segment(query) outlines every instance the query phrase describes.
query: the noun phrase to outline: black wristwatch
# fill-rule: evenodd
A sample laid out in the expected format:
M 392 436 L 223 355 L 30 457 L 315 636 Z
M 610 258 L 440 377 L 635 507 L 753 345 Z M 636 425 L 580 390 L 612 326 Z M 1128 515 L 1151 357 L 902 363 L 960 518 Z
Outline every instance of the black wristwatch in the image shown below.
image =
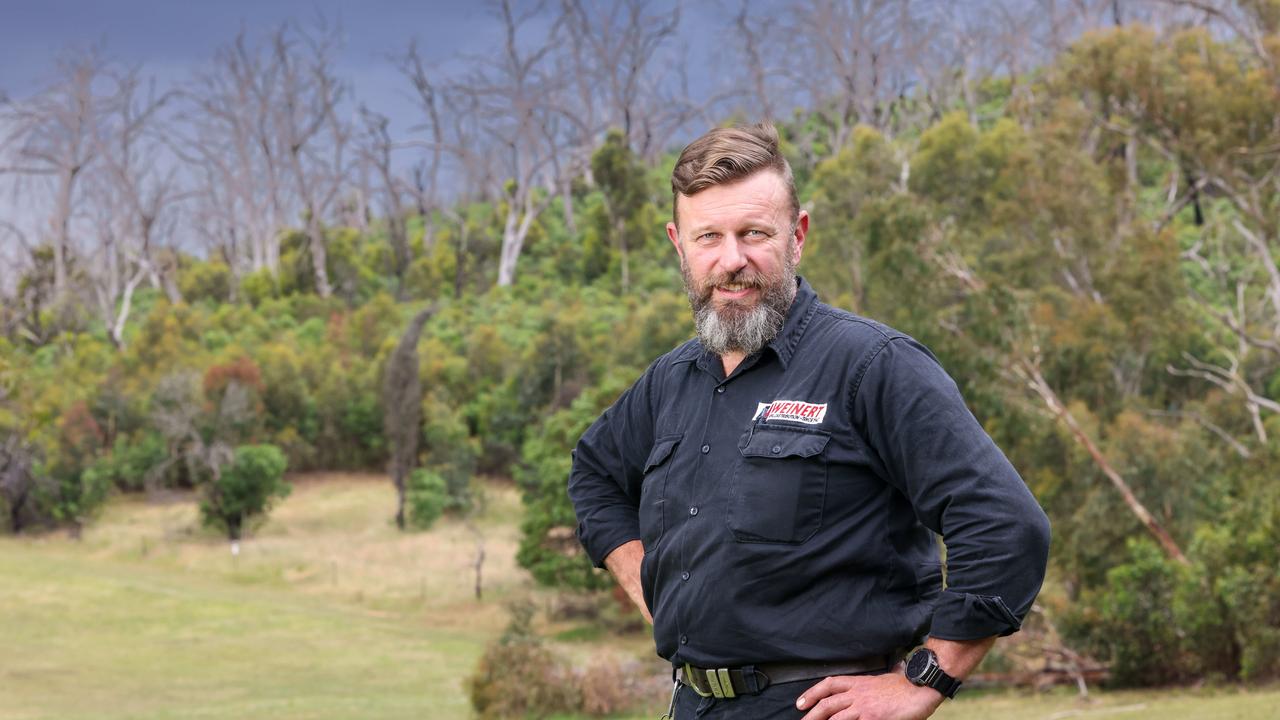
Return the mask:
M 936 654 L 930 649 L 921 647 L 909 656 L 906 665 L 906 678 L 916 686 L 930 687 L 938 691 L 946 698 L 954 698 L 962 682 L 950 676 L 941 669 Z

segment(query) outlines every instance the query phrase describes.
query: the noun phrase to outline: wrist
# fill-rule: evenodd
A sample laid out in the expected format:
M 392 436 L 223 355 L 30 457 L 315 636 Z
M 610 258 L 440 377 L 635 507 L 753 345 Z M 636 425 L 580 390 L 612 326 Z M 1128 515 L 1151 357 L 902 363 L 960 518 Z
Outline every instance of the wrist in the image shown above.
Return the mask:
M 931 691 L 938 695 L 940 699 L 953 698 L 961 685 L 961 681 L 949 674 L 942 668 L 937 654 L 931 648 L 923 647 L 918 649 L 908 657 L 905 668 L 905 675 L 909 682 L 918 687 Z

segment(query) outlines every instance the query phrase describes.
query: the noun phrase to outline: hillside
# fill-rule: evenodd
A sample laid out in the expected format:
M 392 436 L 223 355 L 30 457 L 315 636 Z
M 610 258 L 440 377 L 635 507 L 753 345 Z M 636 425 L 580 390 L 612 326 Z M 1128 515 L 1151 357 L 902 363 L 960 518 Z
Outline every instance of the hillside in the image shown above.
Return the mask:
M 369 475 L 328 474 L 293 477 L 294 491 L 233 558 L 224 540 L 199 528 L 194 505 L 181 495 L 156 503 L 133 497 L 116 498 L 78 542 L 61 534 L 0 540 L 0 616 L 3 620 L 4 659 L 0 661 L 0 720 L 87 720 L 195 718 L 464 718 L 470 715 L 462 683 L 485 645 L 506 623 L 506 602 L 530 596 L 544 609 L 555 601 L 551 592 L 539 590 L 514 561 L 521 508 L 516 490 L 504 481 L 484 484 L 484 508 L 474 526 L 484 537 L 483 600 L 474 599 L 475 533 L 459 520 L 445 519 L 428 533 L 400 534 L 388 520 L 393 494 L 385 478 Z M 973 695 L 948 706 L 937 716 L 946 720 L 1000 717 L 1039 718 L 1092 717 L 1265 718 L 1280 700 L 1280 690 L 1225 690 L 1105 694 L 1087 705 L 1068 695 Z M 563 639 L 554 646 L 580 661 L 603 651 L 620 657 L 649 658 L 652 645 L 646 636 L 606 637 L 584 625 L 542 622 L 542 631 Z

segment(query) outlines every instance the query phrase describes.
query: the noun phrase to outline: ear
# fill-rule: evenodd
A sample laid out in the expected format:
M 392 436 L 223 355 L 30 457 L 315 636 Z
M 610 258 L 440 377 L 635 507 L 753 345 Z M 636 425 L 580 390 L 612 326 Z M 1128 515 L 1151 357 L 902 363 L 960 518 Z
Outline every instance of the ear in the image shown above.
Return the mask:
M 674 222 L 668 222 L 666 225 L 667 236 L 676 249 L 679 256 L 682 261 L 684 259 L 682 246 L 679 237 L 678 230 Z
M 801 210 L 798 214 L 795 233 L 793 239 L 795 250 L 795 258 L 797 265 L 800 261 L 802 255 L 809 227 L 809 216 L 807 211 Z

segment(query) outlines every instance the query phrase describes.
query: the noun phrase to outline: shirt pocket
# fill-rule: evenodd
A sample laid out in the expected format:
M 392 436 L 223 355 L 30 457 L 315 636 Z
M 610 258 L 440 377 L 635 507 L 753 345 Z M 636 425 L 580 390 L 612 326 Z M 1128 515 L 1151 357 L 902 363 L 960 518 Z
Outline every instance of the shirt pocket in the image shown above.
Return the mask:
M 665 486 L 670 470 L 675 449 L 682 438 L 682 434 L 661 437 L 657 439 L 645 463 L 642 483 L 639 515 L 641 538 L 646 549 L 652 548 L 661 537 L 665 528 L 664 516 L 665 494 Z
M 726 523 L 736 539 L 742 542 L 783 543 L 798 544 L 807 541 L 822 525 L 828 473 L 827 460 L 823 453 L 830 438 L 829 432 L 796 428 L 754 426 L 739 443 L 741 457 L 731 477 Z

